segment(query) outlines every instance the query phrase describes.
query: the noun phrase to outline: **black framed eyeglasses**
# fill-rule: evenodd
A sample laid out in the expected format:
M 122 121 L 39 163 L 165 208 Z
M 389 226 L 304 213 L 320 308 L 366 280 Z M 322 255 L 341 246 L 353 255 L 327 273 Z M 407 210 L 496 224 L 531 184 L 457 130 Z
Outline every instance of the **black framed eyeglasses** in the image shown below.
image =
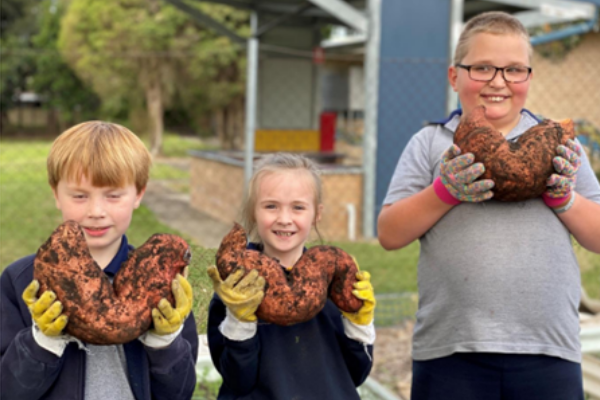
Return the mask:
M 522 66 L 496 67 L 491 65 L 481 64 L 467 65 L 457 64 L 454 66 L 465 69 L 468 71 L 469 78 L 475 81 L 486 82 L 492 81 L 495 77 L 498 71 L 501 71 L 504 80 L 509 83 L 521 83 L 528 80 L 532 71 L 532 67 Z

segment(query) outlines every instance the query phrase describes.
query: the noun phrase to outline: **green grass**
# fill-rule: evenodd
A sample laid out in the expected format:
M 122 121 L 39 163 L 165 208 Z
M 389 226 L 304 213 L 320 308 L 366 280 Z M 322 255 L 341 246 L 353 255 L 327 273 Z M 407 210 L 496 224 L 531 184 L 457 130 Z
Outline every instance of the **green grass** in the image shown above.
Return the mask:
M 162 156 L 167 157 L 172 157 L 176 158 L 181 157 L 189 157 L 188 151 L 192 150 L 210 150 L 215 148 L 208 145 L 201 139 L 197 137 L 187 136 L 183 136 L 170 132 L 165 132 L 163 136 L 163 147 Z M 142 139 L 148 148 L 149 146 L 149 137 L 143 137 Z
M 206 381 L 205 376 L 200 375 L 197 380 L 198 382 L 195 390 L 193 394 L 192 400 L 216 400 L 218 393 L 220 387 L 222 383 L 221 379 L 212 382 L 210 381 Z
M 150 179 L 163 180 L 179 180 L 177 181 L 185 180 L 189 180 L 190 175 L 189 171 L 180 169 L 167 164 L 165 164 L 158 162 L 154 162 L 153 166 L 152 166 L 150 175 Z
M 419 253 L 419 243 L 415 242 L 404 248 L 399 250 L 388 252 L 376 243 L 348 242 L 334 242 L 330 244 L 338 246 L 356 258 L 360 269 L 367 271 L 371 274 L 371 281 L 375 289 L 377 294 L 404 292 L 417 292 L 417 265 Z

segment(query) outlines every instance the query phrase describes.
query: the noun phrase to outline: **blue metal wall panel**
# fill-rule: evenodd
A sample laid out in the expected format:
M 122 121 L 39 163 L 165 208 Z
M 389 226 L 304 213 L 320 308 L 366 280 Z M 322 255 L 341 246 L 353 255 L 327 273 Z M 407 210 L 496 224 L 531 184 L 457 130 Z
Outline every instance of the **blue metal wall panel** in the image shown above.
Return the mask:
M 447 71 L 449 60 L 449 32 L 451 0 L 382 0 L 379 84 L 376 183 L 376 215 L 380 210 L 390 181 L 399 157 L 411 136 L 423 127 L 426 122 L 443 118 L 446 112 L 447 80 Z

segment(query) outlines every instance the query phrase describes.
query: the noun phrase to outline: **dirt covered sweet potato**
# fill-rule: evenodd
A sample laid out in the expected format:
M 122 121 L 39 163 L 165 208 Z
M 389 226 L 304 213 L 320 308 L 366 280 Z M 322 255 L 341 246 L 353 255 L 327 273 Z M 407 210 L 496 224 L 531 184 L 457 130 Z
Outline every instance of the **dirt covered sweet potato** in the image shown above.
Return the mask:
M 495 129 L 485 117 L 485 108 L 481 106 L 475 109 L 468 115 L 464 115 L 454 135 L 454 142 L 461 150 L 462 154 L 473 153 L 475 157 L 475 162 L 482 162 L 487 170 L 479 179 L 492 179 L 495 183 L 493 198 L 500 201 L 522 201 L 540 196 L 546 189 L 546 181 L 554 171 L 552 160 L 556 155 L 556 149 L 558 145 L 565 144 L 568 139 L 575 139 L 574 126 L 571 120 L 556 122 L 546 119 L 526 131 L 515 141 L 507 141 L 501 132 Z
M 40 282 L 40 294 L 47 290 L 53 290 L 63 305 L 63 312 L 69 319 L 65 332 L 87 343 L 104 345 L 125 343 L 133 340 L 149 329 L 152 322 L 151 311 L 163 297 L 174 303 L 171 286 L 176 275 L 183 272 L 190 259 L 189 245 L 178 236 L 167 234 L 156 234 L 151 237 L 140 247 L 130 253 L 127 261 L 123 264 L 111 283 L 108 277 L 94 261 L 89 251 L 83 231 L 76 222 L 68 221 L 59 226 L 45 243 L 39 248 L 34 261 L 34 278 Z
M 306 251 L 293 267 L 287 276 L 278 261 L 257 251 L 246 249 L 247 243 L 245 231 L 239 224 L 235 224 L 231 231 L 224 237 L 216 255 L 216 265 L 223 280 L 238 267 L 244 267 L 246 272 L 255 268 L 265 279 L 265 296 L 257 311 L 257 317 L 264 321 L 286 326 L 310 320 L 323 309 L 328 297 L 342 310 L 348 312 L 357 312 L 363 303 L 352 294 L 353 284 L 357 281 L 355 276 L 358 269 L 352 257 L 341 249 L 333 246 L 315 246 Z

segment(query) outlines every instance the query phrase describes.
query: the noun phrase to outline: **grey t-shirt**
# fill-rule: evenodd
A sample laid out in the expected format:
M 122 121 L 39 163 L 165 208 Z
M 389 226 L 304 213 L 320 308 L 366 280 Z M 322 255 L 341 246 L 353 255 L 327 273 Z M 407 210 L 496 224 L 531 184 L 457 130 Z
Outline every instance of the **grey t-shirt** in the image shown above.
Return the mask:
M 135 400 L 127 376 L 126 359 L 122 345 L 109 345 L 105 346 L 87 345 L 86 365 L 85 388 L 84 392 L 85 400 L 105 400 L 109 399 L 122 400 Z
M 421 247 L 418 268 L 419 304 L 413 340 L 413 358 L 418 361 L 439 358 L 457 352 L 488 352 L 551 355 L 575 362 L 581 362 L 578 311 L 580 296 L 580 270 L 572 247 L 570 233 L 555 214 L 539 198 L 525 201 L 508 203 L 493 200 L 479 203 L 462 203 L 452 209 L 420 238 Z M 402 153 L 383 204 L 391 204 L 422 191 L 437 178 L 442 154 L 453 144 L 453 135 L 461 117 L 455 116 L 447 124 L 427 126 L 413 136 Z M 584 153 L 577 177 L 576 193 L 600 204 L 600 186 Z M 530 115 L 523 111 L 519 124 L 506 136 L 512 141 L 538 122 Z

